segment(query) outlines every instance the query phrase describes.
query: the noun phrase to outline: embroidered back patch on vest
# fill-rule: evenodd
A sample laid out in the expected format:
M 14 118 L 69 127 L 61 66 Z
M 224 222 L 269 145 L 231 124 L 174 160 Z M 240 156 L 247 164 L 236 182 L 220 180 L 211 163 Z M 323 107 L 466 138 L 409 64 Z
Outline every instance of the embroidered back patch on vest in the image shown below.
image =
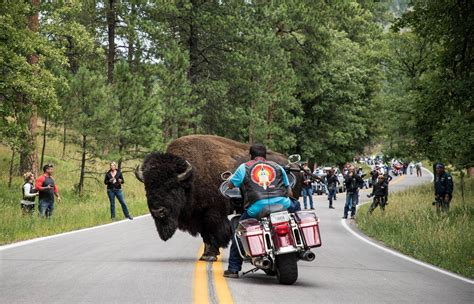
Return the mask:
M 275 169 L 269 165 L 264 163 L 263 163 L 255 165 L 252 169 L 250 174 L 252 182 L 258 185 L 264 189 L 265 190 L 269 187 L 272 182 L 275 181 L 276 175 Z

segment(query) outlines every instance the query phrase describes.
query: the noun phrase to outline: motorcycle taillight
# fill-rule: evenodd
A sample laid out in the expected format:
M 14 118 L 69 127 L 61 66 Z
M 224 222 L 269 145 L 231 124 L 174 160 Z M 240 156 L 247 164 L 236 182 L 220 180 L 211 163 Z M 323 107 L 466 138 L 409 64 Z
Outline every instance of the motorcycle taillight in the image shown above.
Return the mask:
M 274 227 L 274 231 L 275 231 L 277 235 L 287 235 L 289 232 L 289 227 L 287 223 L 279 225 L 277 225 Z

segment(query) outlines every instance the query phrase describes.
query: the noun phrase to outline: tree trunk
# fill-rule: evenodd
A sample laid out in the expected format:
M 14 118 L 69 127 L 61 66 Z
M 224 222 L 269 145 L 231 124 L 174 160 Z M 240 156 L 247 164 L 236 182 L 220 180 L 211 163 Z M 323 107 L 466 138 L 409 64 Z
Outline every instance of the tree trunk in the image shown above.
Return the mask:
M 275 104 L 272 102 L 269 107 L 267 113 L 267 127 L 268 125 L 267 138 L 267 139 L 270 144 L 273 138 L 273 135 L 271 131 L 274 118 Z
M 173 123 L 172 128 L 172 139 L 174 140 L 178 138 L 178 123 Z
M 66 122 L 64 122 L 63 129 L 63 144 L 62 155 L 62 159 L 64 159 L 65 158 L 66 148 L 67 133 Z
M 87 137 L 88 136 L 84 135 L 82 137 L 82 155 L 81 160 L 80 177 L 78 187 L 78 191 L 81 196 L 83 192 L 84 182 L 85 171 L 86 155 L 86 147 Z
M 460 180 L 461 196 L 463 205 L 465 202 L 464 188 L 465 189 L 464 171 L 462 168 L 460 171 Z
M 120 170 L 121 170 L 123 159 L 122 154 L 124 146 L 123 141 L 121 138 L 119 141 L 119 158 L 117 167 L 119 171 Z
M 48 120 L 48 116 L 46 113 L 44 121 L 43 136 L 43 142 L 41 154 L 40 168 L 42 168 L 44 163 L 44 158 L 46 143 L 46 138 L 47 126 Z
M 135 39 L 134 24 L 128 24 L 130 32 L 129 31 L 128 40 L 128 49 L 127 60 L 129 64 L 130 70 L 131 72 L 135 72 L 134 60 L 135 46 Z M 134 18 L 135 18 L 136 14 L 136 8 L 134 3 L 130 3 L 131 7 L 130 15 Z
M 24 95 L 22 95 L 22 103 L 27 103 L 26 108 L 31 105 L 31 111 L 26 119 L 28 121 L 27 125 L 28 129 L 28 133 L 26 137 L 24 142 L 24 146 L 20 154 L 20 173 L 23 173 L 27 171 L 32 171 L 36 176 L 38 169 L 37 145 L 36 140 L 37 116 L 37 112 L 36 105 L 25 99 Z M 39 26 L 39 13 L 40 0 L 32 0 L 31 2 L 34 9 L 35 13 L 28 18 L 28 26 L 29 30 L 34 32 L 38 32 Z M 33 65 L 38 63 L 38 58 L 37 54 L 31 54 L 28 59 L 28 63 Z
M 115 4 L 115 0 L 109 0 L 108 3 L 107 14 L 108 40 L 107 64 L 107 80 L 109 84 L 113 83 L 113 76 L 115 60 L 115 35 L 116 19 Z
M 15 156 L 16 152 L 15 149 L 12 148 L 12 153 L 10 163 L 9 169 L 9 173 L 8 188 L 11 188 L 13 175 L 14 163 Z
M 189 53 L 190 67 L 188 73 L 188 78 L 191 84 L 192 85 L 196 84 L 197 80 L 198 59 L 199 57 L 198 43 L 197 30 L 194 21 L 195 13 L 197 6 L 197 0 L 191 0 L 190 20 L 191 20 L 190 24 L 188 44 L 189 48 Z
M 189 53 L 189 61 L 188 79 L 191 85 L 191 95 L 194 95 L 195 86 L 198 81 L 197 76 L 198 78 L 198 67 L 199 63 L 198 61 L 199 57 L 198 40 L 198 35 L 196 25 L 194 21 L 198 4 L 198 0 L 191 0 L 190 20 L 189 37 L 188 41 Z M 193 122 L 192 127 L 194 134 L 197 134 L 198 130 L 197 122 Z

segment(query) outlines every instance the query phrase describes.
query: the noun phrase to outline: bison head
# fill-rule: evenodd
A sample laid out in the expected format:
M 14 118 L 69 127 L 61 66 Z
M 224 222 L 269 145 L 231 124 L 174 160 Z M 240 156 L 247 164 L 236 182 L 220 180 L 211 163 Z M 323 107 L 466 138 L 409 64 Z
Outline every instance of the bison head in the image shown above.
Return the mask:
M 161 239 L 165 241 L 171 238 L 178 227 L 178 221 L 181 213 L 186 206 L 189 199 L 192 186 L 193 171 L 192 166 L 189 162 L 182 158 L 168 153 L 163 154 L 159 153 L 152 153 L 145 158 L 143 165 L 135 170 L 135 174 L 138 179 L 144 183 L 149 210 L 154 220 L 158 232 Z

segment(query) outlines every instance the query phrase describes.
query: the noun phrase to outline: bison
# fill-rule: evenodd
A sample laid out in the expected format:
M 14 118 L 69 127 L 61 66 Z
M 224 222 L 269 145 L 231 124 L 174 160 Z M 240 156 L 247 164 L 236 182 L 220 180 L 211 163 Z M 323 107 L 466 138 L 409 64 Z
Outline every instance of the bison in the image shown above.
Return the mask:
M 228 217 L 233 211 L 229 200 L 223 197 L 218 190 L 221 183 L 221 173 L 234 170 L 242 163 L 249 159 L 249 145 L 237 142 L 223 137 L 208 135 L 190 135 L 174 140 L 168 147 L 166 153 L 155 152 L 148 155 L 141 166 L 137 167 L 135 174 L 138 179 L 144 183 L 149 210 L 154 220 L 160 238 L 165 241 L 171 238 L 177 229 L 188 232 L 194 236 L 200 234 L 206 247 L 200 260 L 215 261 L 220 249 L 227 247 L 232 235 L 230 223 Z M 287 165 L 287 159 L 284 155 L 269 151 L 268 158 L 282 165 Z M 293 189 L 294 195 L 299 195 L 300 189 Z M 300 187 L 301 183 L 297 183 L 296 187 Z

